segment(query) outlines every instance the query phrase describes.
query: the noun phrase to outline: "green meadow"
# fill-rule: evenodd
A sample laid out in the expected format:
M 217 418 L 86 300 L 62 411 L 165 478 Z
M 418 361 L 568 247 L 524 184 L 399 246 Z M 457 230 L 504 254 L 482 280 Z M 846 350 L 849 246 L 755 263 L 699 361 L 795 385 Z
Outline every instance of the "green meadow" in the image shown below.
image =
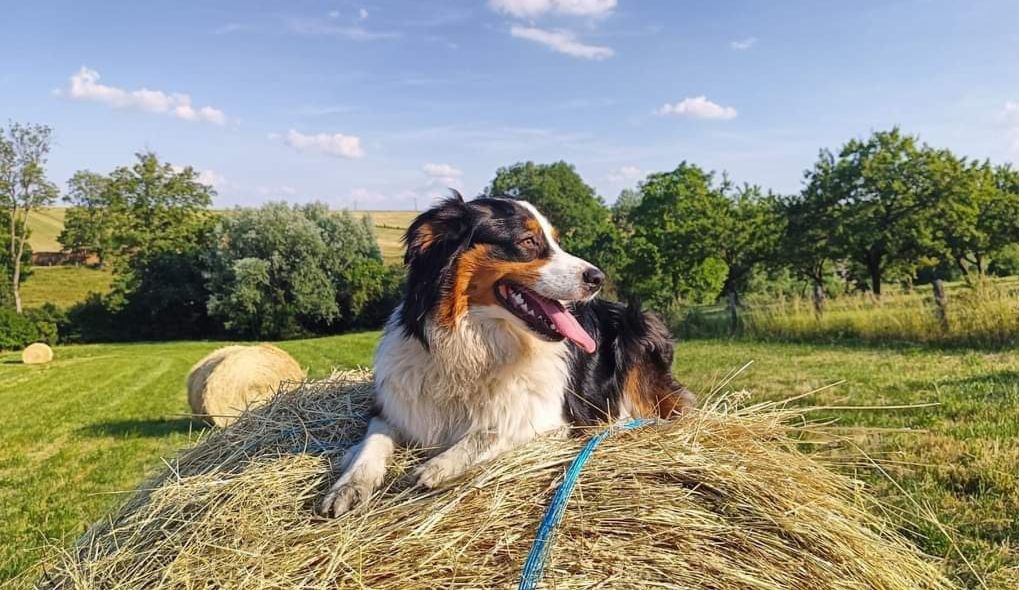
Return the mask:
M 1019 579 L 1019 474 L 1019 354 L 968 349 L 946 351 L 917 346 L 814 345 L 790 343 L 756 343 L 722 339 L 684 341 L 678 345 L 675 369 L 680 379 L 699 392 L 709 391 L 733 370 L 753 362 L 726 386 L 727 391 L 749 391 L 752 399 L 782 399 L 839 383 L 796 402 L 804 405 L 886 407 L 882 409 L 830 409 L 810 414 L 818 420 L 834 420 L 849 442 L 843 453 L 854 454 L 853 445 L 880 462 L 899 484 L 894 485 L 870 468 L 858 472 L 890 506 L 903 509 L 890 514 L 926 552 L 944 559 L 944 568 L 969 587 L 1014 588 Z M 188 419 L 184 379 L 190 365 L 223 342 L 181 342 L 177 343 L 57 346 L 55 362 L 44 366 L 21 366 L 15 353 L 0 355 L 0 405 L 9 419 L 0 434 L 0 580 L 9 579 L 15 587 L 29 585 L 54 544 L 69 544 L 88 524 L 116 506 L 144 477 L 192 442 L 202 426 Z M 279 343 L 317 378 L 333 369 L 369 365 L 378 332 Z M 938 526 L 915 517 L 918 505 L 927 506 L 940 522 Z

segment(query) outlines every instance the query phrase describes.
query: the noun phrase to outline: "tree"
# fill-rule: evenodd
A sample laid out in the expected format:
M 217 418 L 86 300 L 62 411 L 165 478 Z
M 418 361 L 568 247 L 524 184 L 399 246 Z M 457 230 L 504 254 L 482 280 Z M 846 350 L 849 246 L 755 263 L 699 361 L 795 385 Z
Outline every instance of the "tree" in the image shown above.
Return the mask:
M 717 297 L 728 275 L 728 266 L 721 258 L 720 242 L 724 225 L 728 225 L 728 200 L 722 188 L 714 186 L 713 174 L 684 162 L 671 172 L 650 174 L 640 186 L 640 200 L 630 211 L 627 224 L 634 232 L 627 246 L 629 260 L 624 269 L 622 285 L 626 294 L 640 297 L 662 305 L 670 303 L 678 297 L 698 302 L 712 301 Z
M 762 263 L 775 260 L 784 231 L 785 220 L 781 214 L 778 198 L 770 194 L 764 195 L 758 186 L 745 185 L 732 194 L 728 194 L 728 183 L 723 183 L 721 189 L 727 198 L 718 230 L 718 256 L 726 264 L 727 270 L 723 291 L 731 297 L 735 303 L 739 303 L 741 295 L 746 289 L 751 272 Z
M 994 168 L 989 163 L 967 162 L 965 158 L 958 158 L 947 150 L 927 150 L 924 155 L 928 184 L 935 207 L 935 215 L 931 216 L 933 232 L 932 254 L 947 263 L 954 264 L 966 277 L 974 267 L 979 275 L 984 273 L 988 256 L 1019 237 L 1019 195 L 1011 195 L 999 188 Z
M 561 233 L 561 241 L 563 248 L 599 266 L 611 277 L 619 264 L 619 240 L 608 209 L 592 187 L 586 184 L 571 164 L 561 161 L 550 164 L 520 163 L 499 169 L 485 192 L 491 196 L 508 196 L 528 201 L 540 210 Z
M 806 173 L 808 181 L 801 193 L 782 199 L 780 203 L 781 214 L 786 222 L 779 249 L 779 259 L 797 275 L 809 281 L 813 289 L 813 301 L 815 313 L 822 314 L 826 298 L 824 286 L 831 266 L 839 257 L 833 238 L 836 226 L 837 203 L 834 191 L 830 185 L 836 180 L 833 171 L 836 163 L 834 155 L 823 149 L 813 170 Z
M 117 217 L 123 213 L 123 204 L 111 188 L 111 181 L 109 177 L 82 169 L 75 173 L 68 183 L 68 190 L 62 200 L 71 205 L 65 213 L 64 227 L 58 239 L 65 249 L 96 253 L 100 268 L 104 266 L 110 253 L 116 244 L 116 230 L 127 223 Z
M 161 163 L 154 152 L 136 153 L 136 164 L 118 168 L 110 174 L 107 189 L 109 193 L 104 200 L 111 210 L 109 213 L 112 251 L 117 257 L 128 258 L 138 253 L 187 250 L 199 242 L 212 219 L 209 209 L 216 191 L 198 181 L 198 174 L 189 166 L 179 169 L 168 163 Z
M 208 254 L 209 313 L 223 323 L 229 332 L 248 337 L 271 338 L 287 337 L 356 325 L 361 313 L 390 286 L 369 220 L 356 220 L 348 213 L 331 212 L 322 204 L 291 207 L 284 203 L 270 203 L 258 209 L 239 209 L 223 216 L 214 233 L 214 246 Z
M 836 158 L 823 150 L 817 166 L 806 173 L 806 192 L 830 191 L 826 198 L 834 203 L 833 245 L 840 254 L 858 263 L 865 269 L 872 292 L 880 297 L 883 277 L 890 267 L 915 265 L 927 250 L 931 239 L 928 213 L 931 200 L 916 138 L 901 133 L 896 127 L 890 131 L 877 132 L 865 140 L 852 140 L 843 146 Z
M 17 313 L 23 313 L 20 289 L 25 264 L 26 244 L 29 236 L 28 219 L 30 212 L 53 203 L 57 195 L 57 189 L 46 177 L 45 172 L 53 131 L 45 125 L 24 125 L 11 122 L 6 129 L 0 128 L 0 206 L 7 212 L 7 260 L 11 267 L 10 283 Z

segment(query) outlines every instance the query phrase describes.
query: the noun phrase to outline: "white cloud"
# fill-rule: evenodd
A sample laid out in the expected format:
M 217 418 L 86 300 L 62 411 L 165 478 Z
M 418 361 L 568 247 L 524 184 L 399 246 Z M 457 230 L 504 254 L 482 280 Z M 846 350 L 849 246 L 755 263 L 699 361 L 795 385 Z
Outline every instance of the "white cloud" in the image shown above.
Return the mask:
M 644 173 L 642 169 L 636 166 L 630 165 L 626 165 L 612 171 L 607 175 L 607 179 L 611 182 L 616 183 L 627 183 L 632 182 L 644 176 Z
M 363 7 L 359 9 L 359 16 L 360 20 L 365 20 L 368 18 L 369 14 L 368 10 Z
M 99 83 L 100 74 L 95 70 L 83 66 L 79 71 L 71 76 L 67 90 L 59 92 L 75 100 L 98 102 L 117 108 L 132 109 L 159 114 L 166 114 L 183 120 L 204 122 L 220 125 L 226 124 L 226 117 L 223 111 L 210 106 L 194 107 L 188 94 L 176 93 L 168 94 L 161 91 L 144 88 L 132 91 Z
M 423 167 L 424 172 L 430 177 L 459 177 L 463 175 L 462 171 L 448 164 L 427 163 Z
M 729 120 L 735 118 L 738 114 L 735 108 L 720 105 L 709 100 L 704 95 L 696 97 L 689 97 L 677 103 L 664 105 L 656 112 L 661 116 L 684 116 L 697 119 Z
M 600 60 L 608 58 L 614 55 L 613 49 L 603 46 L 588 45 L 578 40 L 573 32 L 561 29 L 549 30 L 532 27 L 526 27 L 514 25 L 510 30 L 513 37 L 524 39 L 544 45 L 558 52 L 584 59 Z
M 306 36 L 335 36 L 357 41 L 368 41 L 394 39 L 402 37 L 401 33 L 397 31 L 372 31 L 359 26 L 342 26 L 320 19 L 292 18 L 287 21 L 287 29 L 293 33 Z
M 578 16 L 605 16 L 613 10 L 617 4 L 617 0 L 490 0 L 489 5 L 492 9 L 501 12 L 520 18 L 532 18 L 548 13 L 553 13 Z
M 462 181 L 463 171 L 449 164 L 431 163 L 427 163 L 422 168 L 428 179 L 427 187 L 434 187 L 438 186 L 458 189 L 462 189 Z
M 336 10 L 333 10 L 328 12 L 328 16 L 333 19 L 338 19 L 341 15 L 340 11 Z
M 303 134 L 291 128 L 285 135 L 275 134 L 270 134 L 269 139 L 281 139 L 289 146 L 299 151 L 306 152 L 316 152 L 337 157 L 350 159 L 362 157 L 364 154 L 359 137 L 337 133 L 332 134 L 322 133 L 311 135 Z
M 222 189 L 228 185 L 226 178 L 221 174 L 211 169 L 195 170 L 197 174 L 196 180 L 200 183 L 217 189 Z M 185 166 L 171 165 L 171 167 L 175 172 L 180 173 L 185 170 Z
M 758 39 L 755 37 L 748 37 L 748 38 L 737 40 L 735 40 L 730 43 L 730 47 L 735 50 L 747 50 L 751 48 L 758 43 Z

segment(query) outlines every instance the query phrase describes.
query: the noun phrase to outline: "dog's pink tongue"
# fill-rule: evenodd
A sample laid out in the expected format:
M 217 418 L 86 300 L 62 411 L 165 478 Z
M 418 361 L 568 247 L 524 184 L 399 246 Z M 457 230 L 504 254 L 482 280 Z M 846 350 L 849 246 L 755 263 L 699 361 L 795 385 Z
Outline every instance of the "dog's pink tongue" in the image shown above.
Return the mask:
M 597 347 L 595 342 L 583 328 L 572 314 L 556 301 L 542 299 L 538 299 L 544 311 L 552 321 L 559 332 L 589 354 L 595 353 Z

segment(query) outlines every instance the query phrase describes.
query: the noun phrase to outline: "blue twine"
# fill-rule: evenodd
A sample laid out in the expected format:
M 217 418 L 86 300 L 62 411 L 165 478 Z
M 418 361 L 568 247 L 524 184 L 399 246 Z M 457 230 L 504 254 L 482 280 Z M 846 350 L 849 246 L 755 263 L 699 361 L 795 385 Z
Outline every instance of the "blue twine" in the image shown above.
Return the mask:
M 624 423 L 618 424 L 603 430 L 589 440 L 568 468 L 562 483 L 556 491 L 540 524 L 523 569 L 517 590 L 533 590 L 541 580 L 546 559 L 551 548 L 553 532 L 561 520 L 567 504 L 583 468 L 596 448 L 603 440 L 617 432 L 639 428 L 654 421 L 646 419 L 635 419 Z

